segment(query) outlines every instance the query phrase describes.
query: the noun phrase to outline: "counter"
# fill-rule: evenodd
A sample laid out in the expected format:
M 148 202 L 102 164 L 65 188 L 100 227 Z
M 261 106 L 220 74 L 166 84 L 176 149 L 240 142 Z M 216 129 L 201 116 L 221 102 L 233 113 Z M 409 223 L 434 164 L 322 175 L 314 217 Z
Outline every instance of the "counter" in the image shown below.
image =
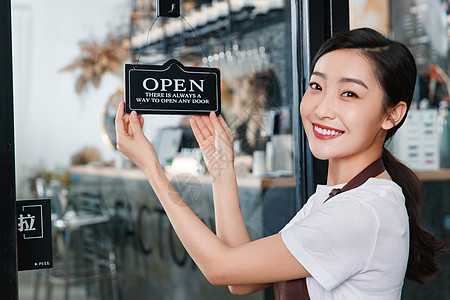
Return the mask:
M 102 167 L 76 166 L 70 169 L 73 194 L 82 190 L 98 194 L 104 202 L 111 216 L 111 238 L 115 248 L 117 271 L 119 283 L 120 299 L 146 299 L 150 293 L 154 299 L 271 299 L 262 292 L 243 297 L 232 296 L 226 287 L 214 287 L 204 277 L 182 246 L 170 224 L 155 194 L 141 170 L 137 169 L 118 169 Z M 295 213 L 295 177 L 282 177 L 276 178 L 245 176 L 237 178 L 241 209 L 251 239 L 256 239 L 279 231 Z M 168 177 L 175 188 L 187 203 L 206 225 L 214 231 L 214 214 L 211 183 L 211 178 L 207 175 L 195 175 L 184 173 L 167 173 Z

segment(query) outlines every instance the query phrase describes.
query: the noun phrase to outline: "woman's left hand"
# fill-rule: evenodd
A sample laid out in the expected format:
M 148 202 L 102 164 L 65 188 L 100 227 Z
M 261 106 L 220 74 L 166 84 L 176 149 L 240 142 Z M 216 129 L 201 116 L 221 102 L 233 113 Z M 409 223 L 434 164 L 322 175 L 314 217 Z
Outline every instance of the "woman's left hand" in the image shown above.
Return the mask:
M 233 144 L 234 138 L 232 133 L 222 117 L 222 116 L 217 117 L 215 113 L 211 112 L 209 116 L 193 116 L 190 120 L 191 127 L 202 152 L 206 165 L 211 176 L 215 179 L 219 178 L 225 171 L 231 171 L 234 177 L 234 159 Z
M 151 144 L 143 133 L 142 128 L 144 121 L 143 117 L 134 111 L 129 114 L 124 115 L 124 104 L 122 101 L 118 107 L 115 124 L 116 124 L 116 129 L 117 149 L 125 155 L 141 169 L 145 172 L 145 169 L 157 160 L 156 152 Z

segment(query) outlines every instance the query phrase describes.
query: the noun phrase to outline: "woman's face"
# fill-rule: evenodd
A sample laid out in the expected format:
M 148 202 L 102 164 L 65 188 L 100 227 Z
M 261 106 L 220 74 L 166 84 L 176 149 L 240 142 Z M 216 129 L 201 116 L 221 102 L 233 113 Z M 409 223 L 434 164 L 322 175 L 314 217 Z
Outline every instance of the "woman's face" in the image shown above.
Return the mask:
M 380 155 L 384 141 L 385 131 L 382 127 L 387 118 L 382 106 L 384 92 L 373 74 L 372 67 L 364 57 L 356 50 L 345 49 L 333 51 L 322 56 L 317 62 L 311 77 L 310 84 L 301 102 L 300 111 L 303 123 L 309 142 L 310 148 L 314 156 L 320 159 L 360 158 L 364 160 L 374 160 Z

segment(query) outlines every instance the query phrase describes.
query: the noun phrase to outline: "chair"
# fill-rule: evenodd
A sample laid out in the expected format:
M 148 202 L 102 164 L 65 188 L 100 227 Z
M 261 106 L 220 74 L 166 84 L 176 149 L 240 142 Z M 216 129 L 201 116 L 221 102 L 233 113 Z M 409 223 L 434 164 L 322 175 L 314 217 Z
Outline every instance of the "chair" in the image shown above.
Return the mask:
M 100 195 L 94 191 L 82 191 L 71 193 L 68 198 L 73 207 L 74 211 L 67 211 L 62 217 L 53 219 L 54 259 L 54 268 L 39 272 L 35 284 L 34 300 L 38 300 L 39 295 L 40 279 L 44 277 L 46 288 L 46 299 L 52 299 L 53 285 L 62 285 L 64 290 L 64 299 L 69 300 L 71 287 L 83 285 L 86 294 L 97 299 L 118 299 L 118 289 L 114 247 L 111 240 L 110 227 L 111 217 Z M 58 197 L 53 194 L 53 200 Z

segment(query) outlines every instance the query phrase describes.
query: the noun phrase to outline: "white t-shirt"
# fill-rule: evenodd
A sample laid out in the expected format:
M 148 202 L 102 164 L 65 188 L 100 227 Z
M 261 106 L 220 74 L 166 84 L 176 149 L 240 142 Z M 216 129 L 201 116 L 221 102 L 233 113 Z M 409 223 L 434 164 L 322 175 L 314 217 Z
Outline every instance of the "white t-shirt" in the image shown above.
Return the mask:
M 308 291 L 312 300 L 321 299 L 384 299 L 400 299 L 407 265 L 409 250 L 409 228 L 408 217 L 401 188 L 394 181 L 372 178 L 359 187 L 342 193 L 323 203 L 332 189 L 344 185 L 332 186 L 319 185 L 315 193 L 297 214 L 281 231 L 282 239 L 289 250 L 311 275 L 307 280 Z

